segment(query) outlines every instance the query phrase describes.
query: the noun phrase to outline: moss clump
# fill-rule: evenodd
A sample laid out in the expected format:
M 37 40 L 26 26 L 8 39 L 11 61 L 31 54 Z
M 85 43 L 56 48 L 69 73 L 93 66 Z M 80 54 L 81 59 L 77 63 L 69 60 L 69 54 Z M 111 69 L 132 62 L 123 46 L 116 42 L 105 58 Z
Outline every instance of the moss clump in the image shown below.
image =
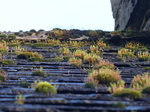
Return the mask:
M 36 70 L 38 71 L 34 71 L 31 75 L 32 76 L 36 76 L 47 77 L 48 74 L 44 72 L 41 70 Z
M 137 91 L 133 89 L 129 89 L 125 88 L 127 89 L 119 89 L 115 91 L 112 95 L 115 97 L 129 97 L 131 99 L 141 98 L 142 97 L 141 92 Z
M 39 82 L 36 88 L 35 87 L 35 92 L 41 93 L 44 94 L 56 94 L 58 92 L 56 90 L 50 83 L 46 82 Z
M 0 65 L 14 65 L 14 62 L 12 60 L 8 59 L 4 59 L 0 61 Z

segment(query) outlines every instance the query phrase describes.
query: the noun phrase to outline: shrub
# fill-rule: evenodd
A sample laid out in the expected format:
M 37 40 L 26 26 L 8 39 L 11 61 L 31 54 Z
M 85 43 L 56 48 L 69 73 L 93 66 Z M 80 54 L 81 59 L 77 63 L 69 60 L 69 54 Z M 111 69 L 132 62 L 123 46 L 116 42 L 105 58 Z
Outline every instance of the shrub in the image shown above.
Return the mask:
M 142 89 L 142 93 L 146 93 L 149 94 L 150 92 L 150 85 Z
M 9 47 L 5 44 L 7 43 L 0 43 L 0 48 L 1 48 L 7 51 L 9 50 Z
M 59 49 L 60 53 L 62 53 L 64 55 L 69 55 L 70 54 L 70 50 L 66 47 L 63 47 Z
M 2 39 L 6 39 L 7 37 L 8 36 L 4 34 L 0 34 L 0 38 Z
M 116 108 L 125 108 L 126 106 L 124 103 L 120 102 L 119 102 L 115 104 L 111 107 Z
M 6 77 L 2 74 L 0 74 L 0 82 L 2 82 L 6 80 Z
M 36 76 L 47 77 L 49 75 L 41 70 L 36 70 L 38 71 L 34 71 L 31 75 L 32 76 Z
M 88 82 L 85 84 L 85 88 L 91 88 L 95 89 L 97 85 L 98 84 L 96 84 L 93 82 Z
M 123 48 L 118 51 L 118 56 L 121 57 L 130 58 L 135 57 L 134 52 L 129 49 L 128 49 Z
M 82 65 L 82 60 L 74 57 L 72 58 L 70 58 L 69 61 L 71 64 L 77 67 L 81 67 Z
M 26 88 L 30 87 L 30 83 L 26 81 L 22 81 L 24 82 L 20 82 L 19 85 L 20 86 Z
M 79 50 L 75 50 L 77 51 L 73 52 L 73 56 L 79 58 L 83 59 L 84 57 L 87 53 L 85 51 Z
M 18 47 L 20 45 L 17 43 L 12 43 L 7 45 L 10 47 Z
M 33 62 L 42 62 L 44 60 L 38 57 L 32 57 L 28 59 L 28 61 Z
M 141 92 L 137 91 L 133 89 L 129 89 L 125 88 L 127 89 L 117 89 L 112 95 L 115 97 L 129 97 L 131 99 L 141 98 L 142 97 Z
M 63 59 L 64 62 L 68 62 L 70 58 L 69 56 L 64 56 Z
M 28 59 L 34 57 L 40 58 L 43 59 L 43 56 L 41 54 L 30 52 L 24 52 L 17 55 L 18 60 L 19 59 Z
M 0 53 L 4 55 L 8 53 L 8 50 L 5 49 L 0 47 Z
M 58 92 L 56 90 L 50 83 L 46 82 L 39 82 L 36 88 L 35 87 L 35 92 L 41 93 L 44 94 L 56 94 Z
M 105 84 L 110 85 L 110 83 L 118 83 L 116 82 L 121 81 L 120 71 L 117 71 L 109 69 L 100 69 L 98 70 L 93 70 L 91 74 L 90 72 L 90 75 L 88 77 L 91 81 L 99 84 Z
M 89 53 L 90 54 L 86 54 L 84 57 L 85 64 L 86 63 L 90 64 L 94 64 L 98 63 L 98 62 L 101 58 L 101 57 L 95 54 Z
M 143 88 L 147 86 L 150 86 L 150 77 L 149 73 L 143 73 L 142 75 L 138 75 L 134 76 L 134 78 L 132 80 L 130 87 L 137 90 L 141 90 Z
M 141 61 L 150 61 L 150 56 L 149 52 L 145 51 L 147 52 L 138 52 L 137 57 L 138 55 L 138 60 Z
M 90 47 L 90 52 L 93 53 L 98 54 L 102 54 L 103 51 L 101 50 L 99 50 L 98 46 L 92 45 Z
M 0 61 L 0 64 L 3 65 L 14 65 L 14 62 L 12 60 L 8 59 L 4 59 Z
M 125 46 L 125 48 L 133 50 L 147 50 L 147 48 L 146 47 L 141 45 L 141 43 L 135 42 L 132 41 L 132 42 L 127 43 Z
M 96 44 L 98 47 L 106 47 L 107 46 L 105 42 L 104 44 L 104 41 L 100 40 L 98 40 Z
M 108 91 L 112 94 L 112 93 L 116 92 L 117 89 L 124 89 L 125 85 L 125 83 L 122 79 L 121 81 L 119 81 L 115 83 L 110 83 L 110 87 L 108 87 Z
M 56 45 L 49 43 L 43 43 L 39 42 L 41 43 L 36 43 L 31 46 L 34 47 L 52 47 Z
M 114 64 L 110 62 L 107 60 L 99 60 L 97 64 L 94 66 L 97 68 L 102 68 L 115 69 L 115 68 Z
M 8 34 L 8 39 L 11 40 L 15 40 L 16 39 L 16 35 L 12 34 L 10 34 L 9 36 Z
M 82 42 L 74 41 L 69 41 L 68 44 L 69 46 L 74 47 L 78 47 L 78 48 L 82 46 L 83 43 Z

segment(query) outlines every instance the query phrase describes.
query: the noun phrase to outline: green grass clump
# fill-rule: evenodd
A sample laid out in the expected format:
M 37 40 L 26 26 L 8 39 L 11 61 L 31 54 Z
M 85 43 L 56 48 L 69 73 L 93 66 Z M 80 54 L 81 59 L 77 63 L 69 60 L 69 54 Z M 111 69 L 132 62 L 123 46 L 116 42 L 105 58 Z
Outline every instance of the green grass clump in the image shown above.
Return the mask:
M 22 81 L 24 82 L 20 82 L 19 85 L 20 86 L 26 88 L 30 87 L 30 83 L 26 81 Z
M 150 61 L 150 55 L 148 51 L 144 51 L 146 52 L 138 52 L 137 56 L 139 61 Z
M 143 68 L 146 70 L 150 70 L 150 67 L 145 67 L 147 68 Z
M 8 44 L 7 46 L 12 47 L 16 47 L 17 46 L 18 48 L 19 44 L 17 43 L 10 43 L 12 44 Z
M 135 78 L 133 78 L 131 83 L 130 86 L 132 88 L 137 89 L 135 90 L 140 90 L 150 85 L 150 76 L 148 72 L 144 73 L 141 75 L 137 75 L 133 77 Z
M 120 102 L 119 102 L 115 104 L 111 107 L 116 108 L 125 108 L 126 106 L 124 103 Z
M 43 59 L 43 56 L 41 54 L 30 52 L 24 52 L 17 55 L 18 60 L 19 59 L 25 59 L 34 58 L 32 57 Z
M 14 61 L 13 61 L 9 59 L 4 59 L 0 61 L 0 65 L 14 65 Z
M 150 85 L 142 89 L 142 93 L 146 93 L 149 94 L 150 92 Z
M 112 95 L 115 97 L 129 97 L 131 99 L 141 98 L 142 97 L 141 92 L 133 89 L 124 88 L 126 89 L 117 89 Z
M 8 51 L 6 49 L 2 48 L 0 48 L 0 53 L 4 55 L 8 53 Z
M 32 76 L 36 76 L 47 77 L 49 75 L 41 70 L 36 70 L 38 71 L 34 71 L 31 75 Z
M 36 43 L 31 46 L 33 47 L 53 47 L 57 45 L 50 43 L 49 43 Z
M 33 62 L 42 62 L 44 60 L 38 57 L 32 57 L 28 59 L 28 61 Z
M 4 75 L 0 74 L 0 82 L 2 82 L 6 80 L 6 77 Z
M 88 82 L 85 84 L 85 88 L 91 88 L 95 89 L 97 85 L 93 82 Z
M 35 92 L 41 93 L 44 94 L 49 94 L 47 95 L 52 94 L 56 94 L 57 92 L 57 91 L 50 83 L 46 82 L 39 82 L 36 88 L 35 87 Z
M 100 84 L 103 84 L 110 85 L 110 83 L 118 83 L 116 82 L 121 81 L 120 71 L 117 71 L 109 69 L 100 69 L 92 71 L 88 77 L 88 79 L 92 81 L 93 82 Z

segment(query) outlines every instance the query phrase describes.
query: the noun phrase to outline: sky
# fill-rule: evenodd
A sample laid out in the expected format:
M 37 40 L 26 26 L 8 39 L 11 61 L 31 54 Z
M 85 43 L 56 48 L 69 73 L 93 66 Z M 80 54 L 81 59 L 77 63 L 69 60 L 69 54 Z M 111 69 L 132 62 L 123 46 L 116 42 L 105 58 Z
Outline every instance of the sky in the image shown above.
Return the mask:
M 71 29 L 81 29 L 85 30 L 87 29 L 96 30 L 113 31 L 114 29 L 114 20 L 112 16 L 110 1 L 111 0 L 0 0 L 1 5 L 0 8 L 0 31 L 20 31 L 18 30 L 28 31 L 32 29 L 39 30 L 39 29 L 50 30 L 54 28 Z

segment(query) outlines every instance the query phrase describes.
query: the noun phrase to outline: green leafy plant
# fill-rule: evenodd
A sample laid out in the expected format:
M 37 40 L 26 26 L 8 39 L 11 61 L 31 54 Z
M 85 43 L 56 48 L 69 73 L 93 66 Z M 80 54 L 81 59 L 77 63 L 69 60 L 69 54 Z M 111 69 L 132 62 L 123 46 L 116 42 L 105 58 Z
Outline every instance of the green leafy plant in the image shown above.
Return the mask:
M 39 82 L 36 88 L 35 87 L 35 92 L 36 92 L 49 95 L 50 94 L 56 94 L 57 92 L 57 91 L 50 83 L 46 82 Z

